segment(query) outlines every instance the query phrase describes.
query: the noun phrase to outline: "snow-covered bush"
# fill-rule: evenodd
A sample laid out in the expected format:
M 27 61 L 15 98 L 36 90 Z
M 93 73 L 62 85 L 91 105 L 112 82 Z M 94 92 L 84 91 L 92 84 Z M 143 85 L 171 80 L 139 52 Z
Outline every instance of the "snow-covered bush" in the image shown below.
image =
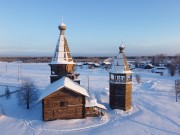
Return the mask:
M 8 100 L 10 97 L 10 93 L 11 95 L 8 85 L 5 89 L 5 96 Z
M 140 83 L 141 81 L 141 76 L 138 74 L 135 75 L 135 76 L 137 83 Z
M 174 76 L 176 72 L 176 65 L 172 63 L 168 65 L 168 70 L 171 76 Z
M 176 63 L 179 74 L 180 74 L 180 54 L 177 54 L 176 56 L 175 63 Z

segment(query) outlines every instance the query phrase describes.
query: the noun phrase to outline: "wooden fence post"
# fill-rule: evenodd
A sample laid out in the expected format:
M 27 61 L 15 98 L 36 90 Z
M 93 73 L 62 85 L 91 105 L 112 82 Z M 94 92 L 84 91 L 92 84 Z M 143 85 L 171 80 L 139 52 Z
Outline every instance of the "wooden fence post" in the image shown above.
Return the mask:
M 180 91 L 180 80 L 175 80 L 175 90 L 176 98 L 176 102 L 178 102 L 178 94 Z
M 177 101 L 177 80 L 175 80 L 175 89 L 176 99 L 176 103 Z

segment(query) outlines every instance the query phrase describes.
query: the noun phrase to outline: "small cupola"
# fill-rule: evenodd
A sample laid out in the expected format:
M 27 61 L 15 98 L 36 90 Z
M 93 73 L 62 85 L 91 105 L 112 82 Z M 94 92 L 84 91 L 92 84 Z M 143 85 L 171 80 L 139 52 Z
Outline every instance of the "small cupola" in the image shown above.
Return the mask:
M 124 53 L 125 46 L 124 48 L 123 42 L 122 44 L 119 48 L 119 52 L 122 53 Z
M 58 26 L 59 30 L 66 30 L 66 26 L 62 20 L 62 23 Z

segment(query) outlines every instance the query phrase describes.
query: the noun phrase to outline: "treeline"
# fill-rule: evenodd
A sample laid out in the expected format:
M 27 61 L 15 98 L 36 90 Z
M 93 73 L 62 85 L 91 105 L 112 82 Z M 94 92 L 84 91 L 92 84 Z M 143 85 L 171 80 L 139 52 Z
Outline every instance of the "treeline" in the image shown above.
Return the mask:
M 0 57 L 0 61 L 5 62 L 16 62 L 31 63 L 46 63 L 51 61 L 52 57 Z
M 0 61 L 5 62 L 15 62 L 30 63 L 47 63 L 51 62 L 52 58 L 53 57 L 0 57 Z M 74 62 L 97 62 L 104 61 L 102 60 L 109 58 L 107 57 L 73 57 Z
M 153 65 L 156 65 L 160 63 L 162 64 L 167 63 L 167 60 L 175 60 L 176 62 L 180 59 L 179 58 L 180 55 L 173 56 L 169 56 L 162 54 L 158 54 L 160 55 L 148 56 L 127 56 L 128 61 L 129 60 L 131 60 L 135 61 L 136 64 L 144 60 L 147 61 L 147 60 L 151 61 Z M 45 57 L 0 57 L 0 61 L 5 62 L 14 62 L 16 61 L 26 63 L 47 63 L 51 62 L 52 57 L 48 57 L 44 56 Z M 73 57 L 74 62 L 101 62 L 108 58 L 109 57 Z

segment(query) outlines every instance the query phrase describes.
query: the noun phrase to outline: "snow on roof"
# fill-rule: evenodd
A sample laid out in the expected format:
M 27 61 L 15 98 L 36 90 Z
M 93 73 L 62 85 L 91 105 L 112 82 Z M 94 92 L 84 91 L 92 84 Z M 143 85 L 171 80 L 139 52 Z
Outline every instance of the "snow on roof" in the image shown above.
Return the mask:
M 81 86 L 77 83 L 73 81 L 67 77 L 62 77 L 62 78 L 48 85 L 44 91 L 41 95 L 38 101 L 39 101 L 51 94 L 57 91 L 62 88 L 67 88 L 73 91 L 81 94 L 85 96 L 89 97 L 89 95 L 86 90 L 86 89 Z
M 112 64 L 109 62 L 111 62 L 113 58 L 110 57 L 106 59 L 102 62 L 105 63 Z
M 62 20 L 62 22 L 60 26 L 66 26 Z
M 106 110 L 108 109 L 103 105 L 96 102 L 98 101 L 95 99 L 86 99 L 86 103 L 85 107 L 96 107 Z
M 56 64 L 76 64 L 73 62 L 69 62 L 67 61 L 64 60 L 60 61 L 51 61 L 50 65 L 51 63 L 51 65 Z
M 125 48 L 124 44 L 122 43 L 120 47 L 123 48 Z
M 110 68 L 110 73 L 132 73 L 129 68 L 126 58 L 124 52 L 122 52 L 120 51 L 118 55 L 116 56 L 118 57 L 115 57 L 112 63 L 111 70 Z
M 153 67 L 153 65 L 149 63 L 150 64 L 144 65 L 147 66 L 147 65 Z
M 103 62 L 104 64 L 108 65 L 112 64 L 109 62 Z
M 70 51 L 68 45 L 66 38 L 64 34 L 60 34 L 56 47 L 55 52 L 54 50 L 54 55 L 50 64 L 74 64 Z M 62 23 L 61 26 L 63 25 Z

